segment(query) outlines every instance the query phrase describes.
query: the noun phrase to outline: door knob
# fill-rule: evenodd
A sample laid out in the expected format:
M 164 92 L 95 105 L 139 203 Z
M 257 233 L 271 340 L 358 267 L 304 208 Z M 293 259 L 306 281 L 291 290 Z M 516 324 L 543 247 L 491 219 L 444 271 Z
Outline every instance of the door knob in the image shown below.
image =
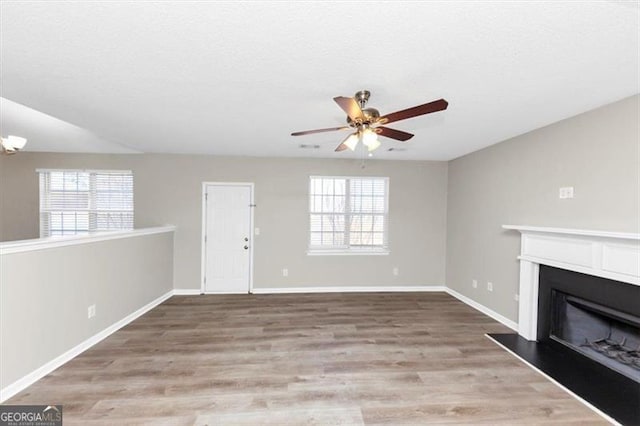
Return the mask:
M 248 237 L 245 237 L 244 240 L 246 242 L 250 241 L 249 240 Z
M 244 248 L 246 250 L 249 248 L 248 245 L 245 245 Z

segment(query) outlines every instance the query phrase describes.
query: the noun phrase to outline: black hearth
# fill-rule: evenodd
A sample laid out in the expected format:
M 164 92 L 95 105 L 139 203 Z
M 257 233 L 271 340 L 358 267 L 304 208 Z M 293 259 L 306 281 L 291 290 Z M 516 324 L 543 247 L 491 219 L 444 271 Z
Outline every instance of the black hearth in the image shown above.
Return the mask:
M 553 378 L 578 395 L 621 423 L 640 426 L 640 286 L 546 266 L 540 264 L 539 279 L 538 324 L 537 330 L 538 342 L 530 342 L 517 335 L 489 335 L 495 340 Z

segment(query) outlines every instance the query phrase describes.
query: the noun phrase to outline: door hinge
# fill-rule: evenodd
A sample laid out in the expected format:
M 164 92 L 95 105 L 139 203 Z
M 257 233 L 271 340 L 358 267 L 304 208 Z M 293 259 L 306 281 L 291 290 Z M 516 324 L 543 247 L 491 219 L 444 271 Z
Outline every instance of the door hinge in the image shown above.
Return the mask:
M 205 244 L 207 241 L 207 237 L 205 234 L 204 238 Z
M 255 207 L 258 205 L 254 204 L 249 204 L 249 207 Z
M 206 280 L 206 275 L 204 278 L 204 282 L 206 285 L 207 278 Z

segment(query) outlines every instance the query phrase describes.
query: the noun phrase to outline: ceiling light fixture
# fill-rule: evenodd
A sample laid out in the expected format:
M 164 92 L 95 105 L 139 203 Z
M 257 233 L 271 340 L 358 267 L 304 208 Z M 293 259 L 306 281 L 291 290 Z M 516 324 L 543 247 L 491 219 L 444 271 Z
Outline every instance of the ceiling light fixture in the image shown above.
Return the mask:
M 381 146 L 378 136 L 386 137 L 403 142 L 413 138 L 413 134 L 387 127 L 386 124 L 444 110 L 448 108 L 448 101 L 441 99 L 381 116 L 376 108 L 365 107 L 370 95 L 369 90 L 360 90 L 352 98 L 341 96 L 335 97 L 334 100 L 347 115 L 347 126 L 336 127 L 302 131 L 291 133 L 292 137 L 334 131 L 350 130 L 354 132 L 335 148 L 336 153 L 349 149 L 354 151 L 360 138 L 370 153 Z
M 382 145 L 380 141 L 378 141 L 377 132 L 373 129 L 365 125 L 359 125 L 358 130 L 354 133 L 350 135 L 343 141 L 338 150 L 341 151 L 348 148 L 352 151 L 354 151 L 359 141 L 362 140 L 363 145 L 366 146 L 369 152 L 373 151 Z
M 371 152 L 375 150 L 379 147 L 381 146 L 381 142 L 376 138 L 375 140 L 368 145 L 368 151 Z
M 377 135 L 374 130 L 368 127 L 365 127 L 362 133 L 362 140 L 363 144 L 367 147 L 370 152 L 374 150 L 381 144 L 377 139 Z
M 8 155 L 13 154 L 20 150 L 26 145 L 27 139 L 20 137 L 11 135 L 5 138 L 1 138 L 0 144 L 2 147 L 4 153 Z
M 354 151 L 358 143 L 359 139 L 359 133 L 358 132 L 351 134 L 343 143 L 344 145 L 352 151 Z

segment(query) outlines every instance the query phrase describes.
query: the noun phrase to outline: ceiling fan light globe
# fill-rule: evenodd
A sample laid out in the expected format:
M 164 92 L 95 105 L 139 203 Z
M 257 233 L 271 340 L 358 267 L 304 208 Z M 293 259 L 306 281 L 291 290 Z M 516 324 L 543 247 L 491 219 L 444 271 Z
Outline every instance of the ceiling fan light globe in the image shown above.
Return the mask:
M 377 143 L 377 133 L 373 130 L 369 128 L 366 128 L 362 133 L 362 140 L 364 145 L 368 147 L 373 144 Z
M 2 145 L 7 152 L 14 152 L 21 149 L 25 146 L 27 141 L 25 138 L 11 135 L 6 138 L 2 138 Z
M 26 144 L 27 140 L 26 138 L 15 136 L 9 135 L 9 139 L 16 150 L 18 150 L 23 149 Z
M 367 145 L 368 151 L 371 152 L 375 150 L 381 146 L 381 142 L 376 139 L 375 139 Z
M 347 138 L 343 144 L 348 147 L 351 151 L 354 151 L 359 139 L 359 138 L 356 132 Z

